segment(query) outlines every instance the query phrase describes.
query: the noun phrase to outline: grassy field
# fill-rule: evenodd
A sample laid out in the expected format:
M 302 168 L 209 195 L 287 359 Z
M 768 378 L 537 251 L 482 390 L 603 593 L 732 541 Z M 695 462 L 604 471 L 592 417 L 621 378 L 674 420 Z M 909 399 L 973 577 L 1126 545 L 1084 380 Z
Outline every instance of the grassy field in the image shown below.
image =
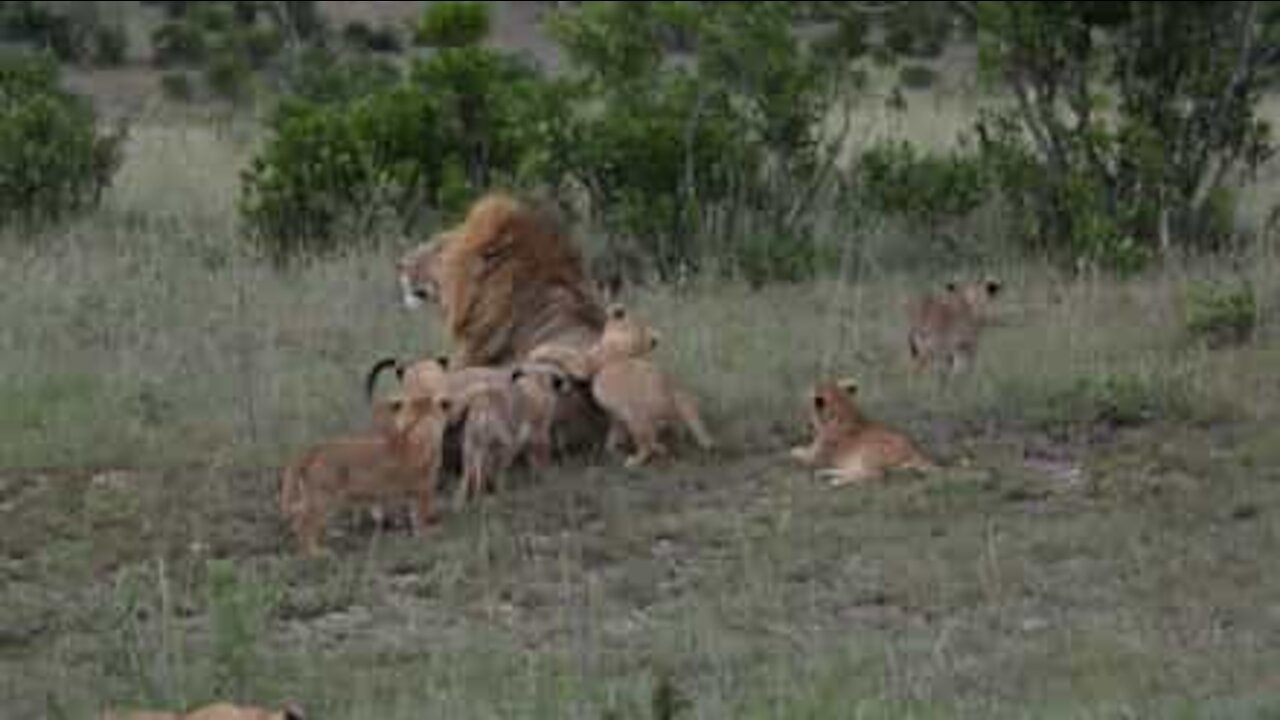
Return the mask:
M 624 298 L 665 333 L 660 358 L 697 393 L 721 448 L 707 455 L 684 443 L 680 458 L 628 473 L 614 457 L 586 458 L 455 514 L 429 539 L 373 528 L 356 516 L 334 522 L 331 561 L 299 561 L 276 513 L 276 468 L 304 443 L 366 423 L 361 384 L 367 366 L 385 353 L 420 354 L 444 348 L 432 317 L 400 308 L 390 263 L 405 245 L 394 241 L 284 274 L 255 263 L 236 240 L 236 174 L 253 147 L 252 127 L 169 123 L 138 127 L 117 183 L 100 213 L 43 237 L 0 237 L 0 712 L 6 718 L 88 718 L 104 706 L 185 707 L 223 696 L 267 705 L 292 696 L 318 718 L 1182 718 L 1280 717 L 1280 522 L 1280 434 L 1276 430 L 1280 336 L 1271 321 L 1280 295 L 1280 262 L 1262 246 L 1235 263 L 1196 261 L 1125 281 L 1065 276 L 1031 259 L 1000 259 L 956 273 L 999 275 L 1006 285 L 973 376 L 948 383 L 906 371 L 903 303 L 945 276 L 881 271 L 877 253 L 912 241 L 889 226 L 860 226 L 845 239 L 852 270 L 842 279 L 755 291 L 722 282 L 630 290 Z M 832 491 L 787 461 L 786 448 L 806 438 L 802 392 L 819 376 L 856 375 L 868 413 L 911 431 L 946 466 L 939 474 Z M 1194 284 L 1248 279 L 1258 294 L 1262 323 L 1252 344 L 1210 352 L 1187 335 L 1183 308 Z M 868 139 L 888 126 L 929 143 L 945 143 L 964 107 L 915 105 L 908 124 L 878 114 L 860 125 Z M 1251 192 L 1245 210 L 1260 216 L 1268 183 Z

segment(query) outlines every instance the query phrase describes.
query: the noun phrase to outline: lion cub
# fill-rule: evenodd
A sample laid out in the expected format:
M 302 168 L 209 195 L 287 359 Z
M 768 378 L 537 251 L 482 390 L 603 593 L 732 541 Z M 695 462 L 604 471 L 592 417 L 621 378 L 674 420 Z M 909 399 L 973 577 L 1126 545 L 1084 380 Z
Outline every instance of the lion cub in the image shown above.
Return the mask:
M 927 295 L 911 304 L 909 311 L 908 347 L 914 371 L 920 372 L 935 358 L 944 359 L 952 373 L 963 371 L 972 365 L 986 309 L 1002 288 L 1001 281 L 989 277 L 986 281 L 962 284 L 948 281 L 944 293 Z
M 447 416 L 451 408 L 449 399 L 426 396 L 405 396 L 374 404 L 374 433 L 332 439 L 307 449 L 286 466 L 282 473 L 280 508 L 288 521 L 304 555 L 313 556 L 321 553 L 320 540 L 328 515 L 339 505 L 378 505 L 390 499 L 414 498 L 413 523 L 415 533 L 421 533 L 435 522 L 433 503 L 441 462 L 441 446 Z
M 219 702 L 201 707 L 186 713 L 162 711 L 138 711 L 122 714 L 110 711 L 104 713 L 101 720 L 304 720 L 303 712 L 295 705 L 290 703 L 277 710 Z
M 454 389 L 453 417 L 465 416 L 462 433 L 463 477 L 456 496 L 462 502 L 494 487 L 498 478 L 521 457 L 525 457 L 532 468 L 540 471 L 551 464 L 552 427 L 558 402 L 570 389 L 569 379 L 557 367 L 536 363 L 524 363 L 508 371 L 506 383 L 478 383 Z
M 856 406 L 853 397 L 857 391 L 856 382 L 847 380 L 825 381 L 816 385 L 809 394 L 810 423 L 815 436 L 810 445 L 792 448 L 789 455 L 805 465 L 816 468 L 818 477 L 829 481 L 835 486 L 879 478 L 890 468 L 905 468 L 926 471 L 936 467 L 905 434 L 865 417 Z
M 636 467 L 669 452 L 660 439 L 661 432 L 677 422 L 682 422 L 705 451 L 716 445 L 700 416 L 696 401 L 690 394 L 678 387 L 670 376 L 659 368 L 650 356 L 660 341 L 661 335 L 643 322 L 633 317 L 623 305 L 614 302 L 608 309 L 606 323 L 599 339 L 584 353 L 560 346 L 545 346 L 534 351 L 535 356 L 558 361 L 579 379 L 590 380 L 593 399 L 609 414 L 611 422 L 606 444 L 610 451 L 617 450 L 628 435 L 635 449 L 623 464 L 629 468 Z

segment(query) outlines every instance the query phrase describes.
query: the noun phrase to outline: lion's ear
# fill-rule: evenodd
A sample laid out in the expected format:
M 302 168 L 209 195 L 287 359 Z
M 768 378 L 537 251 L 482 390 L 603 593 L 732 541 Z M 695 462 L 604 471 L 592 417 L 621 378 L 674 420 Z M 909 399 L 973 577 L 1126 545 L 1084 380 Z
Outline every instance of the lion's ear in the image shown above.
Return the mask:
M 608 317 L 612 320 L 620 320 L 625 319 L 627 312 L 625 306 L 619 303 L 613 303 L 608 308 Z
M 837 383 L 841 390 L 850 395 L 856 395 L 858 388 L 856 380 L 849 378 L 842 378 Z
M 435 359 L 438 364 L 444 369 L 449 369 L 449 357 L 446 355 L 438 355 Z
M 564 377 L 558 374 L 553 374 L 551 380 L 552 389 L 557 393 L 564 393 L 568 388 L 568 382 Z
M 437 401 L 437 406 L 442 412 L 447 413 L 451 412 L 453 408 L 453 401 L 448 397 L 440 397 Z
M 300 706 L 294 703 L 290 702 L 283 707 L 283 716 L 284 720 L 305 720 L 305 716 Z
M 945 289 L 949 292 L 956 292 L 958 288 L 956 281 L 952 280 L 945 283 Z
M 661 341 L 662 337 L 661 333 L 655 330 L 650 332 L 650 349 L 656 349 Z
M 817 411 L 821 411 L 825 408 L 826 400 L 823 395 L 816 393 L 812 397 L 812 404 Z
M 987 280 L 986 285 L 986 289 L 989 296 L 994 297 L 999 293 L 1002 287 L 1002 283 L 997 279 L 992 278 Z
M 524 368 L 520 367 L 517 367 L 512 370 L 510 377 L 511 381 L 515 382 L 525 376 Z

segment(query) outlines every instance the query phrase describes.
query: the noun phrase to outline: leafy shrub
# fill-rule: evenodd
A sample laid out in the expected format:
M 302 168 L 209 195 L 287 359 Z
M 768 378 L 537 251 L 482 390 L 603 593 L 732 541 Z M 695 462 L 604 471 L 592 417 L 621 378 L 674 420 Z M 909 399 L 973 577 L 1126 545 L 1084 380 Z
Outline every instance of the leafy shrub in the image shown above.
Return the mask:
M 289 69 L 284 76 L 284 83 L 291 98 L 310 102 L 325 103 L 345 102 L 389 88 L 401 81 L 400 72 L 395 65 L 385 60 L 365 56 L 340 54 L 324 47 L 312 46 L 303 50 L 301 61 Z
M 402 50 L 400 40 L 394 28 L 385 26 L 375 28 L 360 20 L 355 20 L 348 23 L 343 30 L 343 40 L 349 47 L 361 51 L 380 53 L 392 53 Z
M 0 40 L 27 43 L 53 52 L 58 59 L 64 62 L 80 62 L 92 56 L 91 25 L 78 21 L 70 16 L 30 0 L 18 0 L 0 4 Z
M 1189 290 L 1185 310 L 1185 322 L 1187 330 L 1193 338 L 1202 339 L 1211 349 L 1248 342 L 1252 337 L 1256 328 L 1257 312 L 1256 299 L 1251 285 L 1247 284 L 1234 288 L 1205 283 L 1193 285 Z
M 49 56 L 0 55 L 0 169 L 0 224 L 18 223 L 33 225 L 56 221 L 69 214 L 95 206 L 118 166 L 121 136 L 98 136 L 95 129 L 96 115 L 89 103 L 59 87 L 56 63 Z
M 282 35 L 279 29 L 273 26 L 254 26 L 243 32 L 244 50 L 252 66 L 256 69 L 262 68 L 275 56 L 282 50 L 284 43 Z
M 217 95 L 228 100 L 237 101 L 245 99 L 251 93 L 252 69 L 246 57 L 229 49 L 218 53 L 205 68 L 205 77 L 209 88 Z
M 208 46 L 204 34 L 198 26 L 183 20 L 175 20 L 164 23 L 153 32 L 152 41 L 154 61 L 161 67 L 168 67 L 181 64 L 192 65 L 202 63 L 208 54 Z
M 799 282 L 811 279 L 822 269 L 831 267 L 837 260 L 834 248 L 819 244 L 811 239 L 793 236 L 772 236 L 759 233 L 748 233 L 734 246 L 735 268 L 752 287 L 758 287 L 771 282 Z
M 101 26 L 96 28 L 93 35 L 94 47 L 94 59 L 97 64 L 104 66 L 119 66 L 124 62 L 128 46 L 128 40 L 123 28 L 112 26 Z
M 270 121 L 270 138 L 262 154 L 254 158 L 243 177 L 240 211 L 251 238 L 276 262 L 308 254 L 320 255 L 338 250 L 376 230 L 383 211 L 402 218 L 420 197 L 431 197 L 439 187 L 440 144 L 434 130 L 438 127 L 436 106 L 426 94 L 407 87 L 397 87 L 354 100 L 348 105 L 295 102 L 281 109 Z
M 457 48 L 476 45 L 488 35 L 491 21 L 488 4 L 484 2 L 457 0 L 442 0 L 430 4 L 420 17 L 416 30 L 415 40 L 420 44 L 440 48 Z
M 956 152 L 946 155 L 923 155 L 909 142 L 900 140 L 883 142 L 863 152 L 855 172 L 855 179 L 865 202 L 874 210 L 920 223 L 933 233 L 944 220 L 966 216 L 983 202 L 986 190 L 986 180 L 981 162 L 977 159 Z

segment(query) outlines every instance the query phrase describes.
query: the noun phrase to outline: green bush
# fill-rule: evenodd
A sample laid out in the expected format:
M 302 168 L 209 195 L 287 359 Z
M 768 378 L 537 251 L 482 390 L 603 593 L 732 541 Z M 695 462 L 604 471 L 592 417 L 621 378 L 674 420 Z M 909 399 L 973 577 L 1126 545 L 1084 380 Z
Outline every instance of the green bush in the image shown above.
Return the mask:
M 838 259 L 833 247 L 818 244 L 813 239 L 791 236 L 775 236 L 758 233 L 749 233 L 734 245 L 735 269 L 753 288 L 775 282 L 800 282 L 812 279 L 823 269 L 832 267 Z
M 340 54 L 323 47 L 314 46 L 304 49 L 301 60 L 284 75 L 284 84 L 292 99 L 320 103 L 335 103 L 346 102 L 392 87 L 401 81 L 400 72 L 395 65 L 385 60 L 366 56 Z
M 67 92 L 59 86 L 56 62 L 46 56 L 0 54 L 0 169 L 0 224 L 20 223 L 28 226 L 55 222 L 70 214 L 96 206 L 101 192 L 110 182 L 119 163 L 120 137 L 97 135 L 95 111 L 88 102 Z
M 456 0 L 442 0 L 430 4 L 419 19 L 415 39 L 418 44 L 440 48 L 458 48 L 476 45 L 488 35 L 490 28 L 490 11 L 487 3 L 483 2 Z
M 0 4 L 0 40 L 21 43 L 27 43 L 41 49 L 47 49 L 63 62 L 76 63 L 91 58 L 93 49 L 91 26 L 43 5 L 29 0 L 18 0 Z
M 856 168 L 854 178 L 864 200 L 873 210 L 921 224 L 930 231 L 935 231 L 943 221 L 968 215 L 983 203 L 986 191 L 986 180 L 980 159 L 955 152 L 945 155 L 922 154 L 910 142 L 899 140 L 883 142 L 864 151 Z
M 1252 338 L 1256 328 L 1257 314 L 1256 299 L 1251 285 L 1245 284 L 1239 287 L 1226 287 L 1217 284 L 1201 283 L 1192 286 L 1188 292 L 1185 307 L 1185 323 L 1187 330 L 1193 338 L 1204 341 L 1211 349 L 1246 343 Z
M 404 86 L 355 99 L 350 104 L 290 103 L 271 119 L 269 141 L 261 154 L 253 159 L 243 178 L 240 211 L 250 238 L 278 263 L 301 256 L 326 254 L 356 243 L 376 231 L 383 212 L 404 218 L 415 201 L 433 196 L 440 186 L 439 167 L 442 149 L 437 136 L 437 107 L 426 94 Z
M 192 65 L 201 63 L 206 59 L 209 49 L 204 33 L 197 25 L 183 20 L 173 20 L 163 24 L 152 33 L 153 58 L 156 64 L 162 67 L 169 67 L 175 65 Z
M 252 69 L 247 58 L 231 48 L 218 53 L 205 68 L 205 79 L 210 89 L 218 96 L 231 101 L 240 101 L 245 99 L 251 94 L 253 74 Z
M 97 64 L 103 66 L 118 66 L 124 63 L 128 47 L 128 40 L 123 28 L 112 26 L 101 26 L 96 28 L 93 35 L 94 45 L 94 59 Z

